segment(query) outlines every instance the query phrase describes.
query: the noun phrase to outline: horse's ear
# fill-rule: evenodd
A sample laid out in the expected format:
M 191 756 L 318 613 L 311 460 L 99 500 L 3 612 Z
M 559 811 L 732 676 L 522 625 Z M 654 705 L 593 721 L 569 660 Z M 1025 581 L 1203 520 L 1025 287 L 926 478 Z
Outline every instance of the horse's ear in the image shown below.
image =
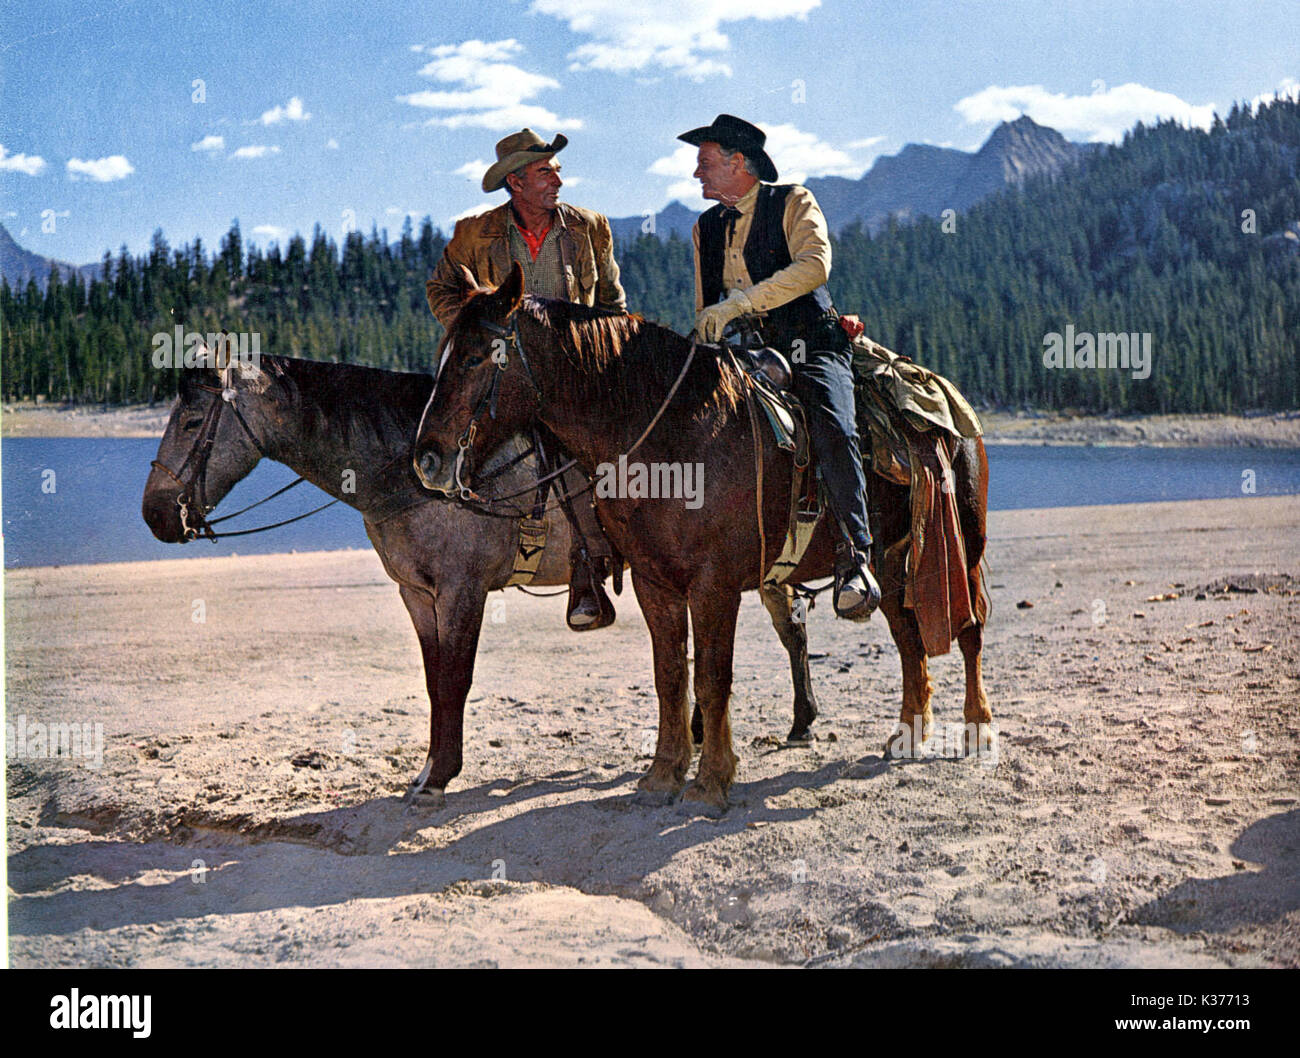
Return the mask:
M 464 288 L 466 297 L 476 292 L 481 289 L 474 275 L 464 264 L 459 266 L 460 275 Z
M 508 315 L 516 309 L 525 293 L 523 271 L 521 265 L 515 260 L 509 276 L 496 292 L 496 297 L 505 308 L 504 315 Z

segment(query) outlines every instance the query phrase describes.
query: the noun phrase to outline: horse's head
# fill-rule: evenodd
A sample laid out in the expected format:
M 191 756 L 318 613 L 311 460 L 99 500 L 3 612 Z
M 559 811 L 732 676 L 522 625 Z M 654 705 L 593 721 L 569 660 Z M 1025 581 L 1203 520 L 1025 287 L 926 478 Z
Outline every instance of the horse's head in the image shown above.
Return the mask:
M 464 495 L 469 490 L 476 456 L 479 462 L 512 436 L 526 430 L 535 422 L 540 406 L 540 395 L 519 336 L 517 314 L 524 293 L 523 270 L 516 263 L 509 277 L 497 290 L 476 287 L 466 272 L 466 282 L 471 291 L 443 341 L 439 371 L 417 433 L 413 456 L 416 471 L 425 488 L 448 495 Z
M 178 395 L 144 490 L 141 513 L 156 538 L 166 543 L 187 542 L 202 531 L 207 513 L 259 462 L 260 452 L 228 403 L 237 402 L 244 416 L 251 413 L 251 405 L 271 387 L 271 377 L 252 363 L 233 360 L 221 370 L 211 365 L 214 359 L 204 350 L 199 355 L 200 366 L 182 369 Z

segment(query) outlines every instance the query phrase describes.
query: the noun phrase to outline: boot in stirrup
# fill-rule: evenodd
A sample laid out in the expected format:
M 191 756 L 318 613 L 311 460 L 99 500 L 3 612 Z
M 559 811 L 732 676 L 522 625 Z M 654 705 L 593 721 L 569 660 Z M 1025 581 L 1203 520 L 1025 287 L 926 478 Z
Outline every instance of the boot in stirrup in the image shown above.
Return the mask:
M 604 590 L 602 584 L 593 573 L 592 563 L 584 552 L 571 557 L 571 573 L 566 621 L 573 631 L 588 631 L 605 627 L 613 623 L 616 615 L 614 607 Z
M 868 620 L 881 601 L 880 588 L 869 570 L 870 552 L 842 544 L 837 548 L 833 607 L 837 616 L 851 620 L 860 621 Z

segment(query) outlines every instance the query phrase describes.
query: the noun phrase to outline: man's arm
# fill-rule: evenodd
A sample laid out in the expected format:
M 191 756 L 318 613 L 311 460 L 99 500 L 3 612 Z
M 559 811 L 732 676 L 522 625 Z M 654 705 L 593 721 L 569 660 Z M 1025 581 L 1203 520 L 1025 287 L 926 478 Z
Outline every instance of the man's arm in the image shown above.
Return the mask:
M 473 260 L 464 253 L 469 240 L 461 238 L 461 223 L 458 222 L 452 240 L 447 244 L 431 278 L 426 281 L 426 297 L 432 312 L 445 329 L 449 329 L 460 309 L 466 294 L 463 278 L 460 271 L 462 266 L 473 272 Z
M 783 226 L 792 263 L 745 291 L 756 312 L 763 312 L 784 304 L 823 285 L 828 279 L 831 266 L 831 248 L 828 228 L 823 214 L 812 193 L 806 188 L 795 185 L 787 196 L 783 218 Z
M 599 214 L 594 232 L 593 247 L 596 257 L 597 284 L 596 297 L 596 305 L 601 308 L 622 312 L 626 312 L 626 296 L 620 282 L 620 271 L 613 254 L 613 243 L 611 227 L 607 218 Z
M 700 258 L 700 241 L 698 220 L 692 229 L 693 254 L 694 268 L 694 283 L 695 313 L 697 318 L 703 308 L 703 297 Z

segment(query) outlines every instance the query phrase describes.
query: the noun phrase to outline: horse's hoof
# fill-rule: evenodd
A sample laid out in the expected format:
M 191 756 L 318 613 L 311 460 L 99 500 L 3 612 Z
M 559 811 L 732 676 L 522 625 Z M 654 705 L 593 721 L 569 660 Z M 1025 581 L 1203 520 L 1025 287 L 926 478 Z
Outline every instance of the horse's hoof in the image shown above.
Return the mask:
M 445 789 L 429 786 L 417 787 L 413 785 L 402 800 L 409 809 L 425 811 L 443 809 L 446 804 Z
M 884 744 L 883 754 L 887 760 L 922 759 L 932 754 L 934 744 L 932 737 L 923 738 L 919 743 L 916 742 L 913 728 L 901 724 Z
M 812 733 L 807 725 L 795 725 L 788 734 L 785 743 L 788 746 L 805 746 L 811 744 L 813 740 Z
M 684 775 L 680 773 L 671 765 L 661 760 L 655 760 L 638 782 L 638 790 L 649 795 L 665 795 L 665 800 L 657 803 L 663 803 L 674 798 L 681 790 L 684 783 Z
M 685 813 L 697 815 L 701 814 L 714 818 L 720 817 L 726 811 L 728 804 L 726 793 L 713 784 L 702 784 L 697 780 L 687 786 L 682 796 L 680 810 Z
M 998 744 L 996 732 L 990 723 L 966 724 L 964 739 L 964 751 L 966 756 L 978 758 L 981 763 L 996 764 L 998 755 Z

